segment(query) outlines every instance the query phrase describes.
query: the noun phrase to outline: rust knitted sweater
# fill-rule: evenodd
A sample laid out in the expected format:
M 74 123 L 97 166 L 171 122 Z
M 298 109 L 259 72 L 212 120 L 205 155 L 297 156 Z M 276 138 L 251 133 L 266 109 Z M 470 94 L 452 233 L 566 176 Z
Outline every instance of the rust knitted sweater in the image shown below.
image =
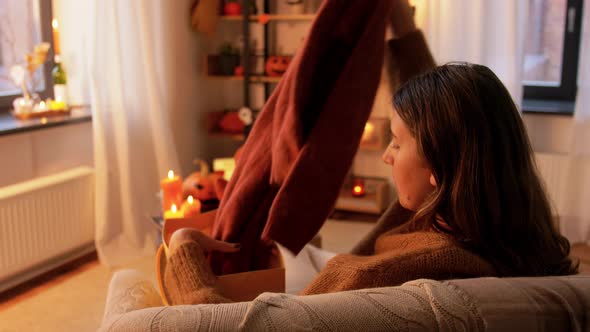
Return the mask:
M 411 214 L 403 210 L 398 204 L 394 204 L 382 217 L 380 221 L 361 243 L 357 245 L 351 254 L 335 256 L 302 294 L 314 294 L 381 286 L 394 286 L 413 279 L 422 278 L 440 279 L 494 275 L 494 271 L 490 264 L 473 254 L 456 246 L 447 236 L 429 231 L 411 232 L 400 226 L 406 222 Z M 173 304 L 219 303 L 226 301 L 217 291 L 211 269 L 201 266 L 205 264 L 204 256 L 194 254 L 196 244 L 187 243 L 178 247 L 168 260 L 164 283 L 169 290 L 170 299 Z M 393 89 L 410 78 L 436 66 L 421 31 L 415 31 L 401 38 L 390 40 L 388 44 L 387 60 L 390 83 Z M 299 234 L 289 234 L 294 237 Z

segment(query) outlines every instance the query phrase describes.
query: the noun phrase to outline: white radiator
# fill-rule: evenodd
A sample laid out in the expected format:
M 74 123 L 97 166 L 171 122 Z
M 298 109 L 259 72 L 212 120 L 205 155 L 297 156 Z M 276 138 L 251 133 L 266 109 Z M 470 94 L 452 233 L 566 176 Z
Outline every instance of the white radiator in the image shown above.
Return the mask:
M 81 256 L 94 249 L 94 188 L 93 169 L 85 167 L 81 167 L 54 175 L 0 188 L 0 291 L 4 290 L 55 267 L 67 261 Z
M 555 214 L 560 215 L 562 211 L 563 198 L 566 188 L 565 176 L 568 170 L 568 160 L 567 155 L 554 153 L 535 153 L 535 157 L 539 174 L 544 182 L 545 188 L 550 200 Z

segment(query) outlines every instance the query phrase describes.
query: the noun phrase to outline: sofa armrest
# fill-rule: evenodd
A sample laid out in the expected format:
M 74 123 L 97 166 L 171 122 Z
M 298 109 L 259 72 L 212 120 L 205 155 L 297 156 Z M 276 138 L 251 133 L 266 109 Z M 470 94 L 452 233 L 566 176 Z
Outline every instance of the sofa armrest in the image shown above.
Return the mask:
M 108 289 L 103 322 L 130 312 L 150 307 L 158 307 L 163 305 L 160 295 L 154 287 L 152 282 L 142 274 L 134 270 L 120 270 L 115 273 L 112 278 Z
M 381 288 L 307 296 L 298 296 L 285 294 L 265 293 L 250 302 L 209 305 L 191 305 L 167 307 L 146 308 L 115 315 L 104 321 L 100 331 L 224 331 L 233 331 L 237 330 L 254 331 L 332 330 L 338 331 L 389 330 L 422 331 L 427 330 L 466 331 L 481 331 L 483 327 L 483 320 L 467 297 L 445 284 L 432 280 L 417 280 L 398 287 Z
M 590 323 L 587 318 L 590 313 L 590 276 L 541 277 L 527 278 L 482 278 L 455 280 L 445 282 L 423 279 L 412 281 L 397 287 L 377 288 L 307 296 L 298 296 L 285 294 L 265 293 L 250 302 L 225 304 L 160 307 L 148 307 L 159 302 L 159 296 L 146 279 L 141 280 L 136 274 L 124 273 L 111 283 L 111 287 L 123 280 L 132 285 L 119 292 L 109 289 L 108 309 L 100 331 L 233 331 L 237 330 L 256 331 L 330 330 L 343 331 L 388 330 L 423 331 L 427 330 L 456 331 L 511 331 L 524 329 L 528 331 L 589 331 Z

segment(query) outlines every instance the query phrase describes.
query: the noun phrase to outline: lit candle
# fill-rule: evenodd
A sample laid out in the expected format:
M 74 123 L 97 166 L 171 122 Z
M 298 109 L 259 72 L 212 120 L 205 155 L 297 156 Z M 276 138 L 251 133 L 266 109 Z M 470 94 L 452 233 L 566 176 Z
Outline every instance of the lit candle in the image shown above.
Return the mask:
M 166 220 L 171 219 L 183 218 L 183 216 L 184 216 L 182 211 L 179 211 L 176 204 L 172 204 L 170 210 L 165 211 L 164 216 L 164 217 Z
M 353 183 L 352 194 L 354 197 L 361 197 L 365 195 L 365 187 L 363 179 L 359 178 L 355 179 L 354 179 Z
M 59 54 L 61 53 L 60 51 L 59 32 L 59 25 L 57 19 L 54 18 L 52 21 L 53 38 L 54 50 L 55 54 Z
M 22 97 L 18 97 L 20 98 L 15 99 L 13 103 L 13 106 L 16 113 L 29 113 L 33 111 L 34 109 L 33 101 L 30 99 L 26 99 Z
M 187 201 L 183 204 L 182 208 L 183 214 L 185 218 L 190 218 L 200 214 L 201 210 L 201 203 L 198 199 L 194 199 L 192 195 L 190 195 L 187 199 Z
M 64 101 L 57 99 L 58 100 L 53 100 L 49 102 L 49 109 L 55 111 L 67 110 L 66 109 L 66 105 Z
M 45 102 L 46 101 L 41 101 L 40 103 L 35 106 L 34 111 L 38 112 L 42 112 L 47 111 L 47 106 Z
M 180 177 L 174 175 L 174 173 L 171 169 L 168 173 L 168 177 L 162 180 L 161 181 L 160 186 L 162 190 L 163 198 L 163 210 L 168 211 L 174 203 L 177 207 L 181 205 L 182 199 L 182 182 Z
M 373 134 L 374 135 L 375 128 L 373 124 L 374 123 L 368 122 L 365 125 L 363 133 L 361 138 L 361 142 L 366 142 L 374 138 Z

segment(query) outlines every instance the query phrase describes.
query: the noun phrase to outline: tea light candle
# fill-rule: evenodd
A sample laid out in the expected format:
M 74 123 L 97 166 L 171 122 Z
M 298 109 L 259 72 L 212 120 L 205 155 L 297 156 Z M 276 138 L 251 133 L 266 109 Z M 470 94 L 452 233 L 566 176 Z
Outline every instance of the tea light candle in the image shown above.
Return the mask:
M 354 197 L 361 197 L 365 195 L 365 185 L 363 179 L 359 178 L 355 179 L 354 179 L 353 183 L 352 194 Z
M 35 105 L 34 110 L 36 112 L 43 112 L 48 110 L 46 109 L 48 109 L 46 104 L 45 101 L 41 101 L 39 104 Z
M 190 218 L 200 214 L 201 210 L 201 202 L 198 200 L 193 198 L 193 196 L 192 195 L 187 198 L 187 201 L 183 204 L 182 209 L 185 218 Z
M 49 109 L 55 111 L 67 110 L 66 109 L 66 105 L 64 101 L 60 100 L 53 100 L 49 102 Z
M 169 170 L 167 178 L 161 180 L 160 186 L 162 190 L 163 202 L 163 210 L 166 211 L 170 210 L 172 205 L 175 204 L 177 207 L 181 205 L 182 199 L 182 182 L 179 176 L 175 176 L 173 171 Z
M 374 123 L 368 122 L 365 125 L 363 133 L 361 138 L 361 142 L 366 142 L 374 138 L 375 128 L 373 124 Z
M 29 113 L 33 111 L 33 101 L 30 99 L 28 99 L 21 97 L 17 98 L 13 101 L 13 106 L 15 113 Z
M 165 211 L 164 215 L 164 219 L 172 219 L 183 218 L 184 216 L 182 211 L 179 211 L 176 205 L 177 204 L 172 204 L 170 210 Z

